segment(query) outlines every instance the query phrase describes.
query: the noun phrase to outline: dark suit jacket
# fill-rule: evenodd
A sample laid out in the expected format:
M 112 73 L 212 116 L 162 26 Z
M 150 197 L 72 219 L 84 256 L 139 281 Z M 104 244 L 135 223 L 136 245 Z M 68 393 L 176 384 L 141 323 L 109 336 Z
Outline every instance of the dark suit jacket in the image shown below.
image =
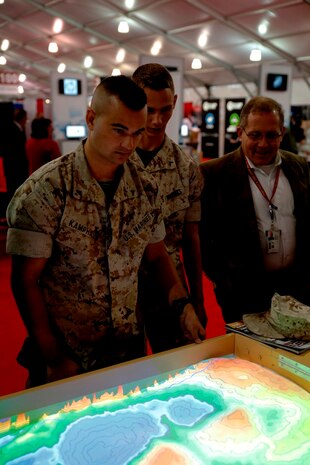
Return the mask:
M 10 199 L 15 191 L 28 177 L 28 161 L 27 161 L 25 145 L 26 141 L 25 133 L 13 122 L 7 126 L 6 134 L 2 140 L 3 149 L 2 153 L 4 160 L 4 170 L 6 179 L 7 189 Z
M 254 208 L 248 175 L 242 149 L 240 148 L 235 151 L 218 159 L 205 162 L 201 166 L 205 184 L 201 199 L 202 206 L 201 235 L 201 248 L 204 273 L 216 284 L 216 296 L 222 308 L 225 321 L 235 321 L 241 318 L 242 314 L 265 310 L 270 305 L 269 283 L 270 275 L 265 272 Z M 304 277 L 309 267 L 310 217 L 310 188 L 309 169 L 306 161 L 302 158 L 288 152 L 280 151 L 282 159 L 282 169 L 290 183 L 294 197 L 296 224 L 296 234 L 297 246 L 294 276 Z

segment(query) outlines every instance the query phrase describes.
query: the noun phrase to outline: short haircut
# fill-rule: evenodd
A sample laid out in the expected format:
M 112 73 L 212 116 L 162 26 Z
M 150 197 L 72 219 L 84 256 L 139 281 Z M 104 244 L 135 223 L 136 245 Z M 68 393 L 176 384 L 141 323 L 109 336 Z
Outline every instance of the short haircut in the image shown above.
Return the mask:
M 247 102 L 242 109 L 240 116 L 240 121 L 239 125 L 244 128 L 247 124 L 249 114 L 258 113 L 274 113 L 278 114 L 281 128 L 283 128 L 284 124 L 284 113 L 281 105 L 276 101 L 270 98 L 261 96 L 256 96 L 258 97 L 254 97 Z
M 173 93 L 175 92 L 174 83 L 171 75 L 167 68 L 160 64 L 156 63 L 149 63 L 140 66 L 136 69 L 132 76 L 132 80 L 138 85 L 143 88 L 148 88 L 153 90 L 157 90 L 170 89 Z
M 40 117 L 34 119 L 31 124 L 31 137 L 37 139 L 41 139 L 48 138 L 49 134 L 49 129 L 48 129 L 52 122 L 49 118 Z
M 120 75 L 118 76 L 111 76 L 104 78 L 96 88 L 93 97 L 91 107 L 94 108 L 95 106 L 97 111 L 104 111 L 104 108 L 101 108 L 102 98 L 105 95 L 117 97 L 128 109 L 135 111 L 141 111 L 146 105 L 147 99 L 144 91 L 128 77 L 124 75 Z

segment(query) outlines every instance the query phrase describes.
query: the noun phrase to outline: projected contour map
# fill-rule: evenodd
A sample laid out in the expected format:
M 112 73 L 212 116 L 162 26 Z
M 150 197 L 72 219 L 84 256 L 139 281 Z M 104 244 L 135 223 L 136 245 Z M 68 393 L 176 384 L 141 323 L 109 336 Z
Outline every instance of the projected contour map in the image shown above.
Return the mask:
M 245 360 L 230 357 L 209 359 L 175 373 L 162 375 L 160 379 L 150 378 L 135 385 L 124 385 L 108 392 L 98 392 L 62 405 L 58 404 L 41 411 L 28 412 L 0 421 L 0 465 L 204 465 L 310 465 L 310 395 L 300 387 L 269 370 Z

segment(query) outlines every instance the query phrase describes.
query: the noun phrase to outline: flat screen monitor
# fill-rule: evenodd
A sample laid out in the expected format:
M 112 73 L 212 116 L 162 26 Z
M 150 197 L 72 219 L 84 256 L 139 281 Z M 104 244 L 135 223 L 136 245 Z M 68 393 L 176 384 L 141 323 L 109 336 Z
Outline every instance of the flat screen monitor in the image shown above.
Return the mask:
M 80 139 L 86 137 L 86 127 L 83 125 L 67 125 L 65 129 L 65 134 L 67 139 Z
M 63 79 L 59 79 L 58 83 L 59 85 L 59 93 L 62 95 L 71 96 L 75 96 L 80 95 L 82 90 L 81 87 L 81 80 L 74 78 L 65 78 Z
M 285 91 L 287 90 L 287 86 L 288 76 L 285 74 L 280 74 L 268 73 L 267 76 L 267 90 L 272 91 Z

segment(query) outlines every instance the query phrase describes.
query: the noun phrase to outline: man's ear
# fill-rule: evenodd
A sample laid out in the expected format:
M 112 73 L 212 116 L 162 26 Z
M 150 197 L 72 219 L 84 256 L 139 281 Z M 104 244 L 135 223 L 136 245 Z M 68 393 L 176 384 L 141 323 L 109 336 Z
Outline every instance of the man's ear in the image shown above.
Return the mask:
M 95 116 L 96 116 L 94 111 L 89 106 L 87 109 L 86 115 L 86 119 L 87 127 L 90 129 L 92 129 L 94 124 Z
M 242 129 L 239 125 L 237 128 L 237 131 L 238 139 L 241 140 L 242 133 Z
M 177 101 L 177 97 L 178 97 L 176 93 L 174 96 L 173 108 L 175 108 L 176 102 Z

